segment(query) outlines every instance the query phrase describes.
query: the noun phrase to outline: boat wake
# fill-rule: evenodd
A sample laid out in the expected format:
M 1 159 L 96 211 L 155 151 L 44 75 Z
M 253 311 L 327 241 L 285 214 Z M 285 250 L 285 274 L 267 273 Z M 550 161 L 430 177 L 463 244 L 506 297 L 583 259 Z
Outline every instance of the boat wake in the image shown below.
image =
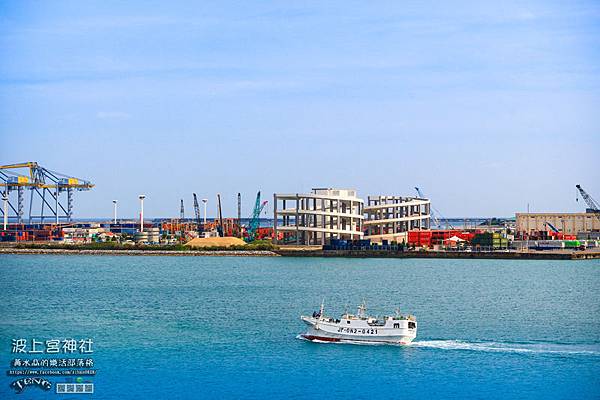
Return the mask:
M 455 340 L 427 340 L 423 341 L 414 341 L 411 346 L 419 348 L 428 348 L 446 350 L 458 350 L 477 351 L 492 352 L 515 353 L 540 354 L 577 355 L 600 356 L 600 345 L 594 345 L 561 344 L 553 343 L 521 343 L 499 342 L 488 341 L 474 342 Z
M 545 343 L 516 343 L 504 342 L 482 341 L 472 342 L 457 340 L 432 340 L 414 341 L 409 345 L 403 345 L 388 343 L 344 340 L 340 342 L 332 342 L 328 341 L 312 340 L 315 343 L 338 344 L 345 344 L 374 346 L 394 346 L 427 349 L 452 350 L 475 351 L 510 353 L 535 354 L 576 355 L 593 356 L 600 357 L 600 345 L 588 345 Z M 295 338 L 306 341 L 311 341 L 299 335 Z

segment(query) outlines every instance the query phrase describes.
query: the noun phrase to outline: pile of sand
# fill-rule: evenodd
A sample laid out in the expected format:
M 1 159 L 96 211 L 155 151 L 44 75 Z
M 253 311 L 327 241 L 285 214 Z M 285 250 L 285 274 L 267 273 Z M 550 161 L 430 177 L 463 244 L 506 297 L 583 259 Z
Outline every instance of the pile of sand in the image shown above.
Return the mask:
M 186 246 L 195 247 L 225 247 L 238 245 L 242 245 L 246 244 L 242 239 L 234 237 L 213 237 L 209 238 L 197 238 L 193 239 L 186 244 Z

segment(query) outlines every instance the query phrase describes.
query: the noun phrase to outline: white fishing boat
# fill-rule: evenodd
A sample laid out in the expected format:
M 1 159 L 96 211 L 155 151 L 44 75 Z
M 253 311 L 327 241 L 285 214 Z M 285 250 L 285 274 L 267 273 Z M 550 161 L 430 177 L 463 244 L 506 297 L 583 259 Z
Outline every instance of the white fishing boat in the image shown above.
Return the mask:
M 392 343 L 406 345 L 410 344 L 415 338 L 417 334 L 417 321 L 413 315 L 402 316 L 398 310 L 394 316 L 384 316 L 380 318 L 367 315 L 364 301 L 359 307 L 356 315 L 345 313 L 338 319 L 324 315 L 324 303 L 321 304 L 320 311 L 314 312 L 312 316 L 301 316 L 301 320 L 305 322 L 309 327 L 307 332 L 301 335 L 305 339 L 313 341 L 340 342 L 344 341 L 361 342 L 373 342 Z

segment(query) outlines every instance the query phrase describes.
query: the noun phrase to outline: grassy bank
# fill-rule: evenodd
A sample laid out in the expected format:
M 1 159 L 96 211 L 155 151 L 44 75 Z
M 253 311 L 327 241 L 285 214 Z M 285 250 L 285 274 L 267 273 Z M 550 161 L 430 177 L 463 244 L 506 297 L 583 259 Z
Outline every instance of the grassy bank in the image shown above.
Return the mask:
M 191 248 L 182 244 L 162 245 L 139 245 L 123 244 L 115 242 L 100 242 L 80 244 L 52 243 L 16 243 L 9 247 L 18 249 L 63 250 L 120 250 L 125 251 L 129 250 L 142 251 L 178 251 L 182 252 L 199 251 L 243 251 L 266 250 L 274 250 L 278 248 L 269 241 L 256 241 L 245 245 L 227 246 L 217 246 L 197 248 Z

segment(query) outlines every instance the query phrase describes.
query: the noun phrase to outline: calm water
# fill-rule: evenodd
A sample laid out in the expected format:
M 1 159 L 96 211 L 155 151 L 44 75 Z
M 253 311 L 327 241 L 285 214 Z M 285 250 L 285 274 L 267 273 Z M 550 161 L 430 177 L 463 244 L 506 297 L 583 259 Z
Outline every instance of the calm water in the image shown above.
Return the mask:
M 73 398 L 312 398 L 319 395 L 334 398 L 548 398 L 600 398 L 600 261 L 543 261 L 242 258 L 59 256 L 0 256 L 0 366 L 8 370 L 12 338 L 94 338 L 94 359 L 98 373 L 94 380 L 96 395 Z M 346 304 L 353 309 L 365 297 L 372 314 L 391 312 L 397 307 L 417 315 L 420 333 L 412 347 L 309 343 L 295 338 L 304 329 L 298 315 L 315 311 L 324 296 L 328 313 L 341 315 Z M 8 387 L 12 379 L 0 373 L 0 398 L 58 398 L 62 397 L 30 386 L 20 397 Z

